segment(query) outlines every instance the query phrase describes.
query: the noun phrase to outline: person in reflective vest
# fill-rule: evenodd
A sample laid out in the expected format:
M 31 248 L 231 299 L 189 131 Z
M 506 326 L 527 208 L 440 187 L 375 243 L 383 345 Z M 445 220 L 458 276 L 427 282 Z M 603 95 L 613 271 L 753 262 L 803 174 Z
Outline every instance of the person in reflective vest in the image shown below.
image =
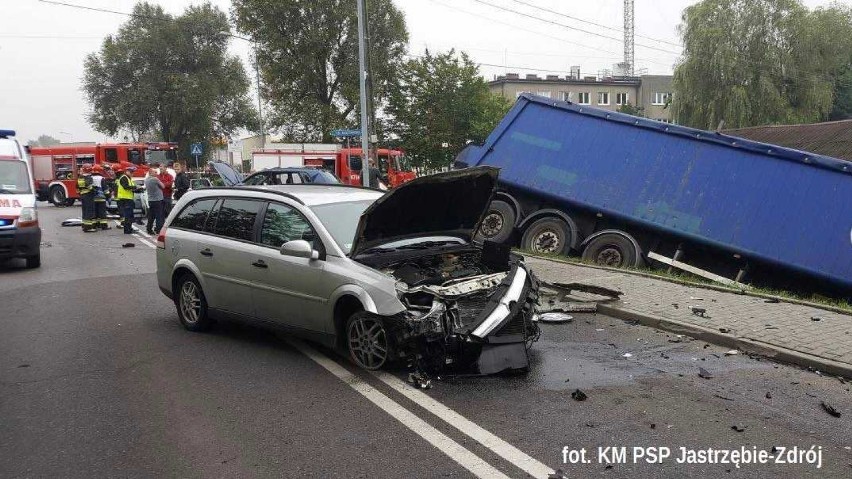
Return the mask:
M 77 191 L 81 199 L 82 207 L 82 230 L 85 232 L 92 232 L 96 231 L 95 220 L 95 210 L 94 201 L 95 195 L 92 174 L 92 166 L 89 164 L 84 164 L 81 169 L 77 181 Z
M 92 167 L 92 181 L 94 189 L 94 225 L 96 229 L 105 230 L 110 229 L 107 220 L 107 207 L 106 180 L 104 176 L 104 168 L 97 164 Z
M 135 170 L 135 166 L 120 164 L 116 170 L 119 174 L 116 186 L 117 191 L 116 197 L 121 213 L 124 234 L 132 234 L 133 231 L 132 226 L 134 219 L 134 194 L 138 189 L 130 175 Z

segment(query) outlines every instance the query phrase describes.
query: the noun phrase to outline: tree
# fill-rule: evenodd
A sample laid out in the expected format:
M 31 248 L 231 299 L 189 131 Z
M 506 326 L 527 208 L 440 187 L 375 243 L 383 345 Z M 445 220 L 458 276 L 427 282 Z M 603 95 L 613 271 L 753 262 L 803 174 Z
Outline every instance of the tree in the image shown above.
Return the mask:
M 214 137 L 229 136 L 240 128 L 257 128 L 257 117 L 249 97 L 249 80 L 239 59 L 226 53 L 228 37 L 219 32 L 230 30 L 225 13 L 209 4 L 188 7 L 182 15 L 176 17 L 166 14 L 161 7 L 143 2 L 135 5 L 132 18 L 120 27 L 118 33 L 106 38 L 99 52 L 90 54 L 86 59 L 83 87 L 93 111 L 87 117 L 96 130 L 113 136 L 126 132 L 135 140 L 153 136 L 159 140 L 179 142 L 185 158 L 191 142 L 209 143 Z
M 233 0 L 233 14 L 239 31 L 251 37 L 259 46 L 258 60 L 263 82 L 264 97 L 271 103 L 273 111 L 269 119 L 270 126 L 283 132 L 286 138 L 297 141 L 331 141 L 331 129 L 359 126 L 358 34 L 355 1 L 348 0 Z M 370 0 L 367 13 L 370 41 L 371 85 L 374 102 L 378 108 L 382 107 L 390 85 L 400 68 L 406 48 L 408 36 L 403 15 L 390 0 Z
M 684 10 L 680 31 L 684 44 L 684 57 L 674 72 L 672 108 L 677 122 L 701 128 L 714 128 L 723 119 L 727 127 L 740 127 L 771 123 L 805 123 L 824 120 L 832 110 L 838 67 L 849 62 L 848 38 L 838 40 L 838 31 L 831 32 L 831 25 L 850 25 L 847 19 L 837 17 L 840 10 L 834 8 L 810 12 L 796 0 L 704 0 Z
M 618 108 L 618 112 L 640 117 L 645 117 L 644 111 L 644 107 L 635 105 L 627 103 Z
M 434 55 L 427 50 L 422 57 L 409 60 L 402 69 L 397 85 L 391 92 L 386 111 L 388 128 L 398 139 L 415 165 L 430 168 L 447 167 L 454 157 L 469 143 L 482 143 L 512 104 L 503 97 L 491 93 L 486 82 L 479 74 L 477 65 L 463 52 L 457 54 L 454 50 Z
M 37 140 L 28 140 L 27 145 L 32 147 L 35 146 L 46 147 L 51 146 L 58 145 L 62 142 L 60 140 L 48 135 L 43 134 L 38 137 Z

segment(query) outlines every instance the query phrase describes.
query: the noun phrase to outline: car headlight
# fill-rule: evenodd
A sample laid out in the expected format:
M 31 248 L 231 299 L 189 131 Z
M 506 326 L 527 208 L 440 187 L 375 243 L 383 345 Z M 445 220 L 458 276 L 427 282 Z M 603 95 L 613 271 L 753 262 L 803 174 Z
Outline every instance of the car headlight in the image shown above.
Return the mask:
M 23 207 L 17 221 L 17 227 L 30 227 L 38 225 L 37 211 L 35 207 Z

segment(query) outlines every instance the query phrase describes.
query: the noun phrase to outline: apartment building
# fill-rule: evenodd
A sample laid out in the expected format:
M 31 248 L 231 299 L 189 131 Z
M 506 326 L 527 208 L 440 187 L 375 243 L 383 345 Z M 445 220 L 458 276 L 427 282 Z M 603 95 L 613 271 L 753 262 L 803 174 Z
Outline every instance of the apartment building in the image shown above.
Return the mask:
M 549 75 L 542 77 L 531 73 L 522 77 L 516 73 L 508 73 L 489 82 L 491 92 L 513 100 L 522 93 L 529 93 L 550 98 L 569 101 L 615 111 L 628 104 L 642 109 L 642 114 L 649 118 L 667 122 L 672 122 L 671 109 L 666 107 L 671 94 L 672 76 L 662 75 L 646 75 L 635 77 L 605 77 L 589 76 L 581 77 L 577 71 L 574 74 L 562 77 L 557 75 Z

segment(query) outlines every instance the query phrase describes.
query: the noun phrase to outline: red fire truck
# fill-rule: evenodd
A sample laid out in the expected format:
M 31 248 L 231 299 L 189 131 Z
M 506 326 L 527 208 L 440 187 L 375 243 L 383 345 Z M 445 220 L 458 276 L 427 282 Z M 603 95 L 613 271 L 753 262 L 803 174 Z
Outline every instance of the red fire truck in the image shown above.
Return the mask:
M 361 185 L 362 152 L 360 148 L 346 148 L 336 144 L 281 144 L 271 143 L 266 149 L 256 150 L 252 153 L 253 167 L 256 172 L 267 168 L 282 167 L 317 166 L 332 172 L 345 184 Z M 378 160 L 377 164 L 382 182 L 390 187 L 394 187 L 411 180 L 415 178 L 415 174 L 401 150 L 381 148 L 374 150 Z
M 130 162 L 138 167 L 133 176 L 144 176 L 150 163 L 175 161 L 178 144 L 161 142 L 158 143 L 115 143 L 72 145 L 60 145 L 48 147 L 31 147 L 29 151 L 35 179 L 37 199 L 41 201 L 50 201 L 57 206 L 71 206 L 79 196 L 76 189 L 78 171 L 83 164 L 117 164 L 121 162 Z

